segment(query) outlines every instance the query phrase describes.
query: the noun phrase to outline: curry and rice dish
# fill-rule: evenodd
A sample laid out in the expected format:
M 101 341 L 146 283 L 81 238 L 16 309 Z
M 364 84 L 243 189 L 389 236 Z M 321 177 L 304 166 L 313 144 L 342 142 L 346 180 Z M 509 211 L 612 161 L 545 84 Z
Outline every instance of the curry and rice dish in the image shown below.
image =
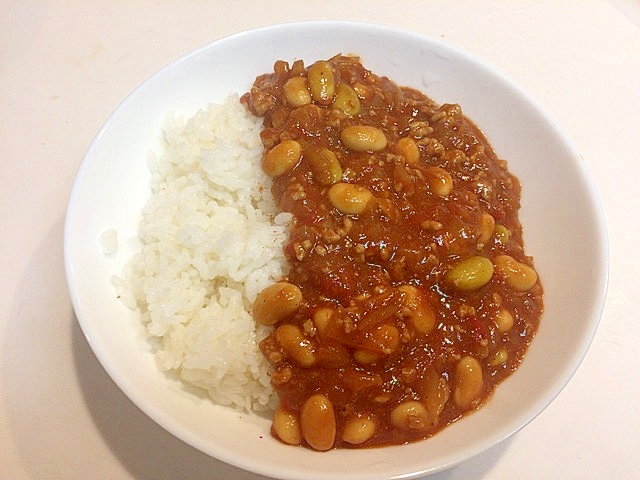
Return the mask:
M 320 450 L 401 444 L 427 438 L 485 403 L 499 383 L 518 367 L 537 329 L 543 311 L 543 291 L 531 258 L 525 253 L 519 220 L 520 184 L 481 133 L 456 104 L 439 105 L 416 90 L 399 86 L 365 68 L 357 57 L 337 56 L 305 66 L 302 61 L 276 61 L 273 72 L 258 76 L 250 90 L 241 97 L 232 94 L 224 105 L 211 105 L 187 119 L 169 116 L 164 126 L 164 150 L 150 159 L 152 195 L 143 209 L 139 228 L 140 250 L 114 280 L 122 301 L 139 311 L 159 367 L 190 387 L 202 388 L 215 403 L 247 411 L 273 411 L 272 435 L 284 443 Z
M 250 92 L 241 98 L 255 115 L 264 117 L 262 167 L 273 180 L 272 193 L 279 208 L 294 215 L 285 252 L 290 268 L 287 277 L 258 294 L 253 310 L 255 321 L 276 327 L 259 345 L 274 368 L 271 380 L 280 400 L 271 426 L 274 435 L 285 443 L 300 444 L 319 450 L 341 447 L 399 444 L 427 437 L 484 403 L 498 383 L 517 368 L 537 328 L 542 311 L 542 289 L 531 259 L 525 254 L 519 217 L 520 185 L 477 127 L 453 104 L 438 105 L 418 91 L 402 87 L 365 69 L 356 57 L 337 56 L 305 67 L 301 61 L 275 63 L 274 72 L 257 78 Z

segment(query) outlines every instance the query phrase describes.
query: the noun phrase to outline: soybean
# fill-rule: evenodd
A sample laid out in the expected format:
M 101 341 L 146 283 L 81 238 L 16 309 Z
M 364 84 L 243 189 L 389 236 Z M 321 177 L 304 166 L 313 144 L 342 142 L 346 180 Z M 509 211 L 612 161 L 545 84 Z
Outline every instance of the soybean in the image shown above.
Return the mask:
M 341 212 L 345 214 L 358 214 L 363 213 L 373 198 L 373 194 L 368 189 L 354 184 L 339 182 L 331 186 L 327 193 L 330 203 Z
M 383 131 L 376 127 L 365 125 L 354 125 L 345 127 L 341 132 L 339 137 L 346 147 L 357 152 L 377 152 L 386 148 L 387 144 L 387 139 Z
M 297 140 L 284 140 L 272 148 L 263 156 L 262 163 L 262 167 L 266 174 L 272 177 L 277 177 L 293 169 L 300 161 L 302 154 L 302 146 Z
M 275 434 L 285 443 L 292 445 L 298 445 L 302 442 L 302 437 L 300 429 L 300 423 L 296 415 L 286 410 L 279 406 L 275 411 L 272 424 Z
M 499 348 L 488 363 L 492 366 L 496 366 L 504 364 L 507 360 L 509 355 L 508 354 L 507 350 L 504 348 Z
M 510 233 L 508 229 L 503 225 L 498 223 L 495 227 L 495 229 L 494 236 L 497 242 L 501 244 L 507 244 L 510 238 Z
M 376 422 L 372 419 L 368 417 L 356 417 L 347 421 L 343 427 L 342 438 L 345 442 L 355 445 L 361 444 L 372 438 L 375 433 L 376 427 Z
M 504 333 L 508 331 L 513 327 L 514 323 L 514 318 L 511 312 L 505 309 L 500 309 L 496 315 L 495 320 L 494 320 L 497 328 L 500 333 Z
M 457 289 L 463 291 L 472 291 L 480 288 L 490 282 L 494 272 L 494 267 L 492 262 L 488 258 L 481 256 L 471 256 L 453 266 L 447 273 L 445 277 L 446 281 Z
M 275 331 L 275 338 L 289 356 L 302 367 L 309 367 L 315 364 L 316 360 L 315 350 L 310 340 L 305 337 L 302 331 L 298 326 L 291 324 L 282 324 Z
M 422 430 L 429 426 L 429 414 L 423 404 L 417 401 L 406 401 L 393 409 L 390 415 L 390 419 L 393 426 L 401 430 Z
M 339 160 L 334 152 L 326 147 L 320 149 L 310 146 L 304 149 L 304 158 L 308 163 L 313 175 L 314 180 L 321 185 L 331 185 L 336 183 L 342 179 L 343 171 Z
M 254 320 L 258 323 L 266 325 L 273 325 L 293 314 L 297 311 L 302 301 L 302 293 L 297 286 L 288 282 L 278 282 L 261 291 L 257 296 L 253 305 L 253 314 Z
M 330 64 L 326 61 L 320 61 L 313 64 L 308 70 L 308 79 L 310 92 L 314 100 L 321 105 L 330 105 L 333 100 L 335 92 L 335 82 L 333 70 Z
M 490 240 L 493 235 L 496 226 L 494 217 L 490 213 L 485 212 L 481 215 L 480 224 L 480 234 L 478 238 L 478 242 L 479 246 L 483 246 L 483 245 Z
M 508 285 L 518 291 L 526 291 L 532 288 L 537 282 L 537 272 L 530 266 L 521 262 L 519 262 L 509 255 L 499 255 L 494 260 L 496 268 L 507 284 Z
M 361 107 L 360 101 L 355 90 L 345 83 L 340 83 L 336 86 L 335 93 L 335 98 L 332 105 L 332 108 L 339 110 L 349 116 L 357 115 L 360 111 Z
M 482 367 L 477 359 L 470 356 L 466 356 L 459 360 L 456 366 L 455 376 L 454 399 L 455 403 L 461 408 L 468 408 L 479 398 L 483 388 L 483 374 Z
M 451 192 L 453 188 L 453 180 L 448 171 L 440 167 L 429 167 L 426 171 L 427 182 L 432 192 L 437 195 L 443 197 L 447 197 Z
M 335 441 L 336 431 L 336 421 L 334 409 L 332 403 L 325 395 L 319 393 L 313 395 L 306 400 L 302 407 L 300 415 L 301 430 L 303 438 L 313 449 L 321 451 L 329 450 L 333 445 Z
M 300 76 L 295 76 L 286 81 L 283 87 L 283 91 L 285 99 L 290 106 L 299 107 L 305 105 L 310 104 L 312 100 L 310 91 L 307 86 L 306 79 Z
M 420 158 L 420 151 L 418 146 L 416 142 L 413 138 L 409 137 L 401 137 L 397 142 L 395 146 L 395 150 L 397 154 L 402 156 L 409 165 L 413 165 L 417 164 Z
M 435 313 L 429 304 L 427 299 L 423 293 L 416 287 L 412 285 L 403 285 L 398 288 L 404 295 L 404 306 L 408 317 L 415 330 L 420 334 L 425 335 L 432 331 L 435 326 L 436 321 L 436 317 Z

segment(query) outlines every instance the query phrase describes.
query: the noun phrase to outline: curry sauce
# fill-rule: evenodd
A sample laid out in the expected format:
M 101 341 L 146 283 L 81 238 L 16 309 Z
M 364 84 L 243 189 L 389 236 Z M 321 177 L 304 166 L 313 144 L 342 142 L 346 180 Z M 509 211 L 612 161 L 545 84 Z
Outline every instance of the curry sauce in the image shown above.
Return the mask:
M 543 311 L 543 291 L 531 258 L 525 254 L 519 214 L 521 185 L 473 122 L 466 118 L 457 104 L 438 104 L 423 94 L 368 71 L 357 57 L 339 55 L 307 66 L 301 61 L 275 63 L 273 72 L 259 76 L 242 101 L 254 114 L 264 117 L 262 139 L 265 149 L 263 168 L 273 179 L 272 193 L 281 211 L 291 212 L 294 218 L 285 252 L 290 268 L 286 278 L 262 292 L 254 304 L 254 320 L 275 327 L 260 347 L 273 366 L 272 384 L 281 401 L 273 420 L 272 434 L 284 442 L 320 450 L 400 444 L 428 437 L 485 403 L 498 383 L 518 367 L 536 331 Z

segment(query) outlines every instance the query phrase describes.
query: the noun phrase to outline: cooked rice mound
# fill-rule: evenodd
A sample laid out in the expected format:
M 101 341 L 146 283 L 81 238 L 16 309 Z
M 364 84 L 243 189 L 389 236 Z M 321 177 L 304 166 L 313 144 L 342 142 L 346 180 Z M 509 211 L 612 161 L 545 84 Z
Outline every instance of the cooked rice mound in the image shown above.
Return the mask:
M 186 384 L 205 389 L 214 402 L 246 410 L 266 410 L 274 407 L 276 399 L 269 382 L 270 366 L 259 350 L 258 343 L 268 332 L 256 327 L 249 311 L 258 292 L 281 277 L 287 268 L 282 248 L 286 239 L 290 214 L 277 213 L 270 190 L 270 180 L 260 168 L 262 145 L 260 140 L 261 120 L 251 115 L 234 94 L 222 105 L 210 105 L 187 120 L 169 114 L 164 125 L 165 148 L 159 156 L 150 154 L 151 185 L 152 193 L 142 211 L 139 233 L 142 246 L 115 281 L 125 304 L 139 310 L 160 368 L 177 374 Z

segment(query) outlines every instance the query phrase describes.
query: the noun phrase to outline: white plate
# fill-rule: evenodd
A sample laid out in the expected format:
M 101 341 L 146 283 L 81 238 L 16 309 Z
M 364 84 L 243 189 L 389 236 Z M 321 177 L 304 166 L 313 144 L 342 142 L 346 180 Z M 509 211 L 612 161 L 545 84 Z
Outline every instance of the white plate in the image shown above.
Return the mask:
M 209 44 L 169 64 L 134 91 L 110 116 L 89 149 L 79 171 L 71 195 L 65 227 L 65 261 L 70 292 L 79 323 L 98 359 L 120 388 L 151 418 L 185 442 L 220 460 L 260 474 L 285 479 L 356 479 L 410 478 L 445 469 L 494 445 L 526 425 L 554 399 L 571 377 L 587 351 L 597 327 L 605 295 L 608 262 L 605 224 L 596 192 L 577 152 L 565 135 L 536 102 L 506 78 L 470 56 L 434 40 L 410 33 L 373 25 L 337 22 L 311 22 L 279 25 L 242 33 Z M 135 314 L 117 300 L 110 278 L 119 273 L 136 246 L 136 233 L 140 210 L 149 194 L 149 176 L 146 164 L 147 151 L 158 147 L 162 121 L 167 110 L 188 116 L 211 102 L 222 102 L 231 91 L 242 93 L 249 89 L 256 75 L 272 71 L 274 61 L 303 58 L 306 64 L 338 53 L 359 54 L 366 67 L 403 85 L 418 88 L 440 103 L 456 101 L 485 134 L 523 184 L 521 219 L 528 253 L 534 256 L 546 293 L 546 308 L 540 330 L 520 369 L 500 386 L 487 406 L 428 440 L 407 445 L 365 450 L 334 450 L 323 453 L 283 445 L 269 436 L 270 420 L 256 415 L 242 415 L 191 394 L 158 370 Z M 118 232 L 120 247 L 115 257 L 104 256 L 99 241 L 100 234 L 112 228 Z

